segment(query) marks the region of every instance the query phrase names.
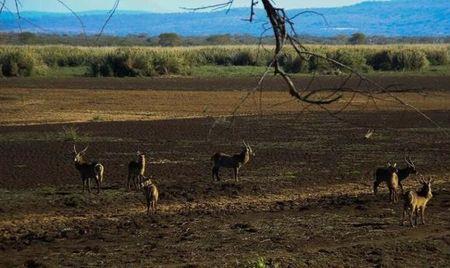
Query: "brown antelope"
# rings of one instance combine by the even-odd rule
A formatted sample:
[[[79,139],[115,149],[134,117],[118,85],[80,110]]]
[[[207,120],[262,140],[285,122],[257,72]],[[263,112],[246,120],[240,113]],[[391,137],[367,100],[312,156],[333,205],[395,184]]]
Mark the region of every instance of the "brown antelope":
[[[254,157],[255,155],[252,150],[250,146],[243,141],[244,146],[242,149],[241,153],[237,154],[231,156],[223,153],[216,153],[212,156],[211,160],[213,160],[214,164],[212,171],[212,178],[220,181],[219,172],[220,167],[229,168],[233,168],[234,174],[234,178],[237,183],[238,179],[238,173],[240,168],[244,165],[250,160],[250,156]]]
[[[143,191],[146,199],[147,210],[147,214],[149,214],[151,209],[153,213],[156,213],[158,200],[159,194],[158,190],[155,184],[153,184],[152,180],[145,177],[142,178],[147,179],[139,184],[139,188],[144,190]]]
[[[146,164],[145,154],[138,151],[137,153],[138,159],[137,161],[131,161],[128,166],[128,173],[127,186],[130,191],[131,183],[131,181],[136,189],[137,189],[138,182],[139,183],[141,183],[144,176]]]
[[[433,195],[432,196],[431,184],[434,180],[432,179],[425,180],[422,176],[419,181],[422,185],[422,188],[418,191],[409,191],[404,194],[404,203],[402,223],[400,224],[404,225],[408,209],[410,214],[410,226],[413,227],[418,224],[419,212],[420,210],[421,218],[421,223],[425,225],[425,211],[427,203],[432,199]],[[415,224],[414,226],[413,218],[415,218]]]
[[[83,191],[84,193],[86,183],[87,184],[89,193],[91,192],[90,181],[91,179],[95,179],[97,186],[97,193],[101,192],[100,191],[102,180],[103,182],[104,166],[97,162],[89,162],[84,159],[85,152],[88,148],[88,146],[84,148],[81,152],[77,152],[75,144],[73,147],[74,153],[74,163],[76,168],[79,172],[83,183]]]

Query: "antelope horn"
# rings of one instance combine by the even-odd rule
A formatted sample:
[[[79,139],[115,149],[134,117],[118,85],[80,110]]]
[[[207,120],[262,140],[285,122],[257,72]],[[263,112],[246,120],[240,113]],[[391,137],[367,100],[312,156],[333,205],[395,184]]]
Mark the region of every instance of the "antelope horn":
[[[411,158],[409,158],[409,161],[414,168],[415,166],[415,165]]]
[[[405,162],[410,166],[414,167],[414,166],[412,162],[409,157],[406,157],[405,155]]]
[[[89,146],[87,146],[79,153],[85,153]]]
[[[243,143],[246,148],[248,148],[249,147],[245,141],[244,139],[243,142]]]
[[[76,149],[76,145],[74,143],[73,147],[74,153],[77,154],[78,154]]]

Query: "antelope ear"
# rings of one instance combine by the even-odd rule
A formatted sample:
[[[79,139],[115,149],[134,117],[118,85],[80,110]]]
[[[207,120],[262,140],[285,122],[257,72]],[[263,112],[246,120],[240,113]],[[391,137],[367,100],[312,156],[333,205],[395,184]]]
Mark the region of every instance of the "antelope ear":
[[[389,168],[390,167],[392,166],[391,162],[387,162]]]
[[[397,163],[394,163],[393,167],[396,167],[397,165]]]

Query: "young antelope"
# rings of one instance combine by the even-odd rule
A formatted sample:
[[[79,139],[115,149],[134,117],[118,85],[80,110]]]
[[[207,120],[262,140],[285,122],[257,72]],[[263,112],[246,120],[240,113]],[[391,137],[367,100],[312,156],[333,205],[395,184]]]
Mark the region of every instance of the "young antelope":
[[[144,177],[142,178],[147,179],[139,184],[139,188],[143,189],[144,195],[146,199],[147,209],[147,214],[150,214],[150,209],[154,213],[156,213],[158,200],[159,194],[158,190],[156,186],[151,180]]]

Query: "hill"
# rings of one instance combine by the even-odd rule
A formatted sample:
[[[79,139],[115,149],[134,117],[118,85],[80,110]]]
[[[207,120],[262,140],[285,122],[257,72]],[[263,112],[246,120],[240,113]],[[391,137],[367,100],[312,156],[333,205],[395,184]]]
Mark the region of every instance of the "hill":
[[[321,13],[325,16],[327,23],[319,16],[310,14],[301,16],[295,19],[296,31],[300,34],[305,34],[317,36],[329,36],[352,33],[358,31],[371,35],[400,36],[450,36],[450,5],[448,0],[394,0],[379,2],[365,2],[355,5],[336,8],[318,8],[313,10]],[[241,34],[260,35],[265,21],[265,14],[263,9],[256,10],[256,20],[253,24],[245,21],[250,11],[246,8],[235,8],[228,13],[224,11],[173,13],[150,13],[131,11],[118,11],[107,26],[105,33],[113,35],[124,35],[142,33],[157,35],[164,32],[175,32],[181,35],[188,36],[219,34]],[[25,12],[21,15],[33,23],[31,24],[23,20],[21,22],[22,29],[26,31],[37,32],[44,30],[54,33],[76,34],[81,32],[80,24],[72,14],[61,13]],[[83,21],[89,34],[97,33],[107,17],[107,11],[92,11],[79,14]],[[0,32],[18,31],[17,21],[12,14],[3,13],[0,17]],[[297,9],[287,11],[292,15],[309,9]],[[39,25],[39,29],[32,24]]]

